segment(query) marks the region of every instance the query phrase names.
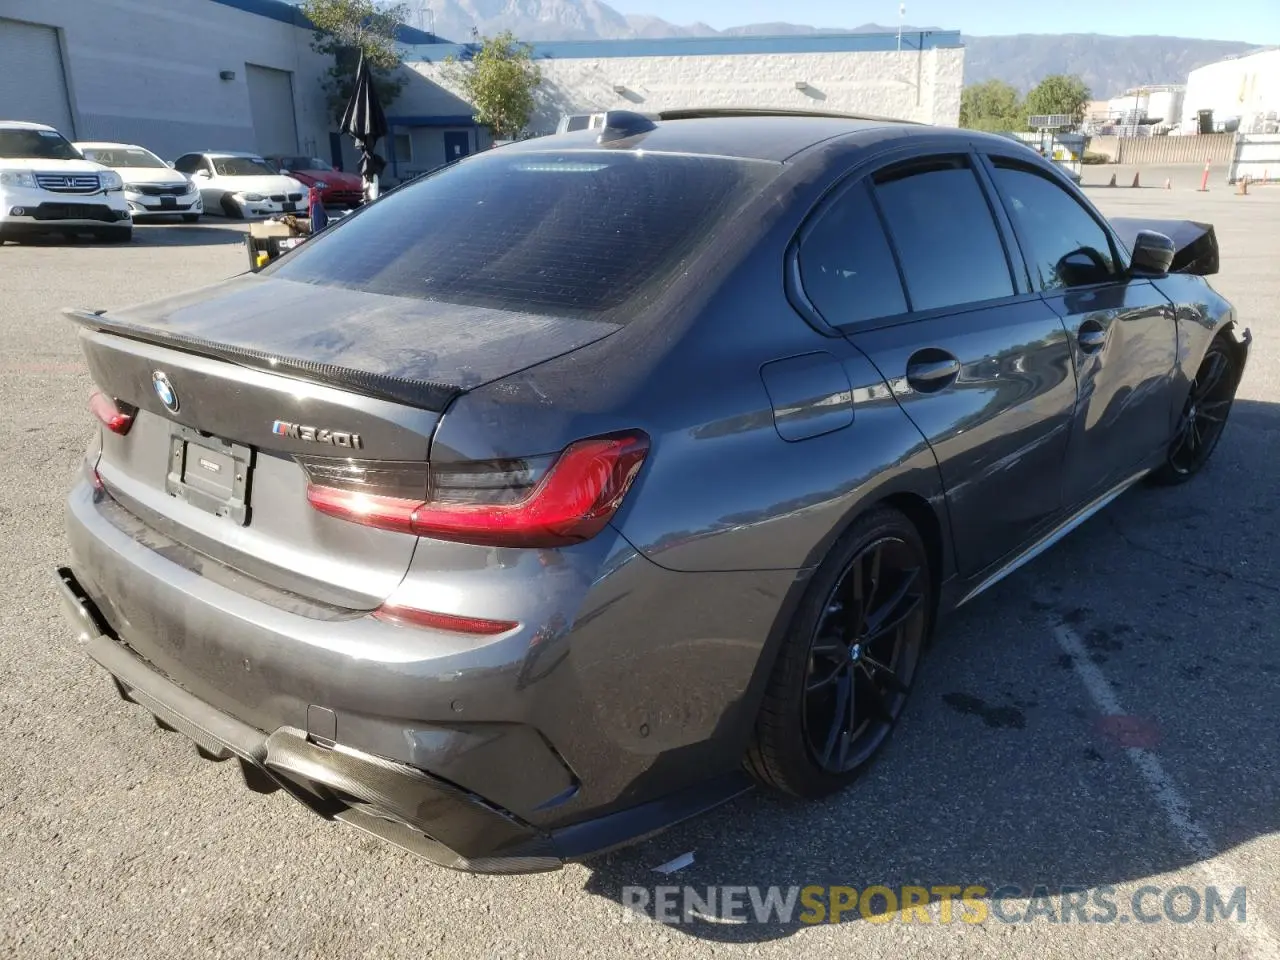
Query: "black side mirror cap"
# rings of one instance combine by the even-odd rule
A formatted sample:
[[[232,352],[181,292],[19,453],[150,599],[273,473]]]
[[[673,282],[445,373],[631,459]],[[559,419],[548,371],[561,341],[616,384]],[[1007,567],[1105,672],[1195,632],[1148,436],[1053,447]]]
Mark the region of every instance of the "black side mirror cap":
[[[1135,237],[1130,269],[1132,275],[1142,277],[1163,277],[1167,275],[1176,253],[1175,245],[1172,239],[1165,235],[1154,231],[1142,230]]]

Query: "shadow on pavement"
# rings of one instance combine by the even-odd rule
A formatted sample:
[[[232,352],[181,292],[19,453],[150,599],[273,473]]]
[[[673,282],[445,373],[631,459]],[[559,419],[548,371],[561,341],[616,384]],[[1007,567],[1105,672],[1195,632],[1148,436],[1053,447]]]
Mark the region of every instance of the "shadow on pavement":
[[[216,226],[203,223],[192,224],[147,223],[135,225],[133,244],[175,246],[207,246],[243,243],[247,232],[247,226]]]

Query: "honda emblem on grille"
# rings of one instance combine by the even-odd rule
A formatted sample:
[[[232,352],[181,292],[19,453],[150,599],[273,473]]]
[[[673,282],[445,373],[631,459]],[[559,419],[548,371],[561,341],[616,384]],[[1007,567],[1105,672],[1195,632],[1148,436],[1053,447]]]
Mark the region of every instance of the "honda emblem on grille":
[[[167,376],[163,371],[155,371],[152,376],[152,386],[156,394],[166,408],[172,412],[176,412],[179,408],[180,403],[178,397]]]

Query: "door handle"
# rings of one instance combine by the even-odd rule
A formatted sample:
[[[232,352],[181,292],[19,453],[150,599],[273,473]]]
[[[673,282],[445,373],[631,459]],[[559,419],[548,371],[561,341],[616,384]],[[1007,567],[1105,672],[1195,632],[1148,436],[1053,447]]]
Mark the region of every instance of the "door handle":
[[[1094,321],[1086,321],[1080,328],[1078,334],[1078,342],[1082,350],[1087,353],[1093,353],[1102,349],[1106,343],[1106,330]]]
[[[938,350],[930,350],[920,352],[929,355],[929,359],[911,359],[906,366],[906,381],[919,392],[925,393],[936,392],[948,386],[958,378],[961,368],[959,360]]]

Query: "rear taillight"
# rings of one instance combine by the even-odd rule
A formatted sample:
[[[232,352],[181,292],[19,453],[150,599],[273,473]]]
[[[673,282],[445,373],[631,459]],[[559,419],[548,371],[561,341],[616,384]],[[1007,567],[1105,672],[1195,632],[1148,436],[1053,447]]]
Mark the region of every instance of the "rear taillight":
[[[648,452],[648,436],[637,431],[580,440],[555,457],[430,465],[429,475],[422,474],[422,465],[367,463],[356,461],[301,461],[309,475],[308,500],[318,511],[347,521],[438,539],[493,546],[554,547],[587,540],[601,531],[621,504]],[[426,496],[405,496],[416,485],[427,490]]]
[[[121,435],[127,434],[131,428],[136,414],[136,408],[113,399],[100,392],[96,392],[91,395],[89,403],[89,409],[101,423],[114,433]]]

